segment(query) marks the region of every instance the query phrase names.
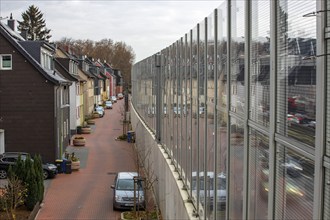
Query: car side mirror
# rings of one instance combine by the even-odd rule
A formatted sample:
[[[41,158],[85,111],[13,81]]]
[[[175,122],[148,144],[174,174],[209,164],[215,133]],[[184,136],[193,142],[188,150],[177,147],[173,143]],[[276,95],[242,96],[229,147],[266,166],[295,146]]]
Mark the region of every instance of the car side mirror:
[[[113,185],[110,186],[112,187],[110,188],[115,189],[115,186]]]

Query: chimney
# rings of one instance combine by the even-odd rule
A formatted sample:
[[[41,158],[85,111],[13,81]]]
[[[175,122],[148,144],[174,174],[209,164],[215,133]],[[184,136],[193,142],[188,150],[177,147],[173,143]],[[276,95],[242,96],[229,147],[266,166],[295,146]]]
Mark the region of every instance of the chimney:
[[[8,25],[14,32],[15,30],[15,21],[12,16],[12,12],[10,15],[10,18],[8,20]]]

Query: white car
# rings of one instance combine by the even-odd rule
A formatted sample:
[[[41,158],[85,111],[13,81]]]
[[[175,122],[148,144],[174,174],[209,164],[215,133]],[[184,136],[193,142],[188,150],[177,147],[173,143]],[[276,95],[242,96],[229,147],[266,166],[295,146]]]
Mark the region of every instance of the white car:
[[[117,96],[119,100],[124,98],[124,95],[122,93],[118,93]]]
[[[112,102],[110,101],[106,101],[105,104],[105,108],[108,109],[112,109]]]
[[[217,195],[217,209],[224,210],[226,206],[227,191],[226,188],[226,177],[224,173],[220,173],[216,176],[217,178],[217,186],[214,186],[214,179],[215,177],[214,172],[209,171],[208,173],[207,171],[207,177],[204,176],[204,172],[200,172],[199,175],[199,191],[198,193],[197,184],[197,172],[192,172],[192,189],[193,197],[200,196],[200,201],[203,207],[208,206],[212,211],[213,209],[213,203],[215,191],[216,189]],[[204,199],[206,194],[207,198],[206,205],[203,203],[205,203]],[[206,184],[207,190],[204,189],[204,183]]]
[[[111,96],[111,99],[114,104],[115,102],[116,104],[117,100],[116,96]]]
[[[95,112],[97,112],[101,118],[102,117],[103,117],[105,113],[104,108],[102,106],[99,106],[95,107]]]

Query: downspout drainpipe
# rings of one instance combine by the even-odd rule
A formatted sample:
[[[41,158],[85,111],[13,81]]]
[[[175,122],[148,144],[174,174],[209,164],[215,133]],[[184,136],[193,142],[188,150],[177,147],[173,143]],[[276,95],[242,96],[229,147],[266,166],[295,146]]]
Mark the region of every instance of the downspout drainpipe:
[[[57,158],[59,154],[60,156],[59,147],[58,149],[59,143],[59,135],[60,133],[58,129],[58,117],[59,119],[58,110],[58,90],[60,87],[61,86],[57,86],[57,88],[55,90],[55,99],[54,104],[55,102],[54,109],[54,114],[55,112],[54,119],[55,117],[54,125],[54,129],[56,134],[54,138],[55,138],[55,145],[56,149],[55,150],[56,156]]]

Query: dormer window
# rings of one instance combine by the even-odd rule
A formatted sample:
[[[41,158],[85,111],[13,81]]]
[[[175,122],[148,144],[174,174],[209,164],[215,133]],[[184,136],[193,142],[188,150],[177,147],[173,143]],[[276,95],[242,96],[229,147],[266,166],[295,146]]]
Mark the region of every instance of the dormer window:
[[[89,70],[89,65],[85,62],[83,62],[83,71],[87,71],[86,72]]]
[[[8,54],[3,54],[1,55],[0,53],[0,70],[12,70],[12,55]]]
[[[50,70],[53,70],[53,57],[51,53],[45,50],[41,50],[41,58],[40,62],[43,68]]]
[[[70,59],[69,65],[69,69],[70,73],[74,75],[78,75],[78,70],[77,63],[71,60]]]

